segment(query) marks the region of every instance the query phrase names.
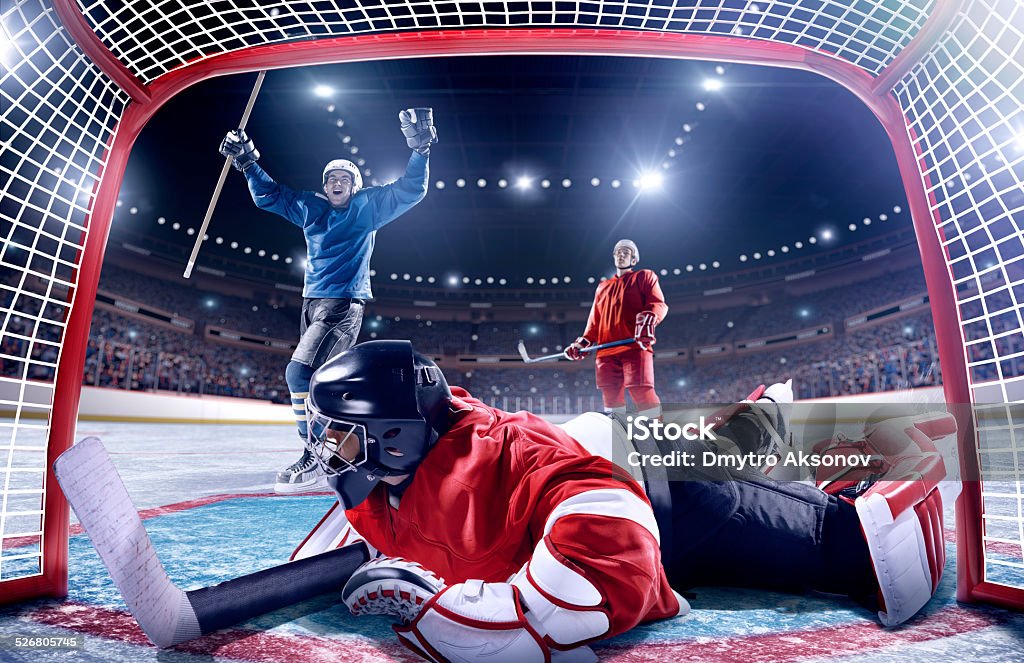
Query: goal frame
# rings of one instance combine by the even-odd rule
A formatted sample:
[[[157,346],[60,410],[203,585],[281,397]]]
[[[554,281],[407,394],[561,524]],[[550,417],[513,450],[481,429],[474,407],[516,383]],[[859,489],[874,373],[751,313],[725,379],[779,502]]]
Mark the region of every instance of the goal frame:
[[[924,157],[914,144],[911,127],[891,89],[927,53],[966,4],[966,0],[938,0],[921,30],[876,77],[847,61],[795,45],[719,35],[601,28],[516,28],[444,29],[333,37],[265,45],[215,55],[186,64],[144,84],[118,60],[91,29],[74,0],[51,1],[66,30],[97,67],[131,98],[115,129],[86,222],[88,233],[80,258],[77,282],[61,350],[54,395],[47,448],[43,574],[3,582],[4,603],[46,596],[62,597],[67,593],[68,508],[52,475],[52,461],[73,444],[93,304],[113,215],[131,148],[143,127],[164,104],[186,88],[212,77],[271,69],[374,60],[481,55],[588,55],[710,60],[797,69],[821,75],[850,91],[872,112],[888,136],[903,184],[915,230],[934,318],[959,323],[935,325],[936,340],[943,369],[945,398],[948,403],[972,403],[965,343],[946,250],[941,243],[941,221],[929,195]],[[981,513],[983,508],[980,481],[966,481],[957,510],[958,598],[1020,607],[1024,591],[983,581]],[[955,408],[961,433],[962,463],[964,477],[979,477],[973,416],[963,408]]]

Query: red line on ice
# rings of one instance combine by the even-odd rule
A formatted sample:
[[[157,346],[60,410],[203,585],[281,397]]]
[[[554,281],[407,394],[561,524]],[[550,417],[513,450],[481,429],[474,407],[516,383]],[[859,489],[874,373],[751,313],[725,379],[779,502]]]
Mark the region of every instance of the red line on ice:
[[[643,643],[632,646],[618,645],[596,646],[601,659],[618,663],[657,663],[661,661],[699,661],[703,663],[733,663],[737,661],[755,661],[771,663],[809,658],[823,658],[863,653],[888,647],[932,641],[973,632],[1002,623],[1006,618],[957,606],[951,606],[917,619],[899,629],[886,629],[877,623],[858,623],[844,624],[808,631],[789,631],[765,635],[729,637],[688,642],[683,640],[661,643]]]
[[[358,662],[401,661],[405,662],[419,660],[396,642],[369,643],[365,638],[349,637],[332,638],[319,636],[283,635],[244,629],[228,629],[181,644],[171,650],[212,656],[234,660],[273,663],[288,660],[302,661],[306,663],[336,663],[340,660]],[[38,610],[26,615],[33,622],[67,629],[85,634],[155,649],[136,622],[128,613],[100,607],[68,602],[61,605]]]

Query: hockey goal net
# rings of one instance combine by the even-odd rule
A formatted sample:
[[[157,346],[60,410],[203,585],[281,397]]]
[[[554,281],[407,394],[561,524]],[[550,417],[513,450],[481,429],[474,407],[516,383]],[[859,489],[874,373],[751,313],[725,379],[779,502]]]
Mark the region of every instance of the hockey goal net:
[[[947,402],[973,404],[971,414],[960,417],[965,475],[983,477],[967,484],[957,512],[959,596],[1024,606],[1024,493],[1019,475],[1024,464],[1024,404],[1022,321],[1024,314],[1024,7],[1018,0],[578,0],[435,1],[421,0],[174,0],[101,2],[90,0],[8,0],[1,11],[3,193],[0,205],[0,329],[2,337],[0,384],[0,602],[66,593],[68,509],[48,467],[73,441],[91,314],[110,223],[130,147],[140,130],[161,105],[186,86],[215,75],[330,62],[440,55],[562,53],[713,59],[813,70],[845,86],[874,112],[891,138],[913,216],[933,309]]]

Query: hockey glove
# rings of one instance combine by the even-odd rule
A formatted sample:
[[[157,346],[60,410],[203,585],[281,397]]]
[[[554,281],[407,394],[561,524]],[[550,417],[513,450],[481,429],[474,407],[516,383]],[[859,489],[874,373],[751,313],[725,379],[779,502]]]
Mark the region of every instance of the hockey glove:
[[[572,361],[582,360],[585,356],[582,351],[586,348],[593,344],[583,336],[579,337],[565,349],[564,354],[566,358]]]
[[[342,591],[342,599],[353,615],[388,615],[399,618],[403,624],[408,624],[419,614],[425,603],[445,587],[444,581],[417,564],[400,558],[379,557],[360,566],[346,583]]]
[[[657,317],[653,311],[642,311],[636,315],[635,338],[642,348],[646,350],[651,350],[653,345],[656,341],[654,329],[657,323]]]
[[[219,150],[223,156],[233,159],[233,165],[239,171],[243,171],[254,163],[260,158],[260,154],[249,137],[243,129],[229,131],[221,143]]]
[[[410,148],[423,155],[428,155],[430,146],[438,141],[437,133],[433,121],[432,108],[411,108],[400,111],[399,118],[401,125],[401,131],[406,138],[407,144]]]

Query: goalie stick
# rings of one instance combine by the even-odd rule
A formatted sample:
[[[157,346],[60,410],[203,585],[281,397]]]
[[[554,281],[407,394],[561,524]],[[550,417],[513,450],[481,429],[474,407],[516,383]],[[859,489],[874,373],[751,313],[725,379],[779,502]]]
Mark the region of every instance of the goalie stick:
[[[364,544],[347,546],[199,589],[183,591],[172,582],[161,563],[123,483],[99,438],[88,437],[62,454],[54,463],[54,472],[62,489],[138,624],[153,643],[163,649],[326,592],[341,589],[357,568],[369,559],[369,552]]]
[[[565,356],[563,352],[532,358],[528,355],[524,340],[518,341],[518,350],[522,360],[526,363],[534,363],[565,358]],[[631,344],[636,342],[634,338],[629,338],[590,346],[581,350],[581,353],[586,354],[594,352],[603,349]]]

